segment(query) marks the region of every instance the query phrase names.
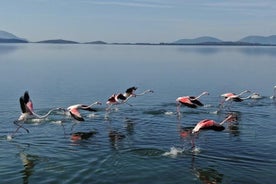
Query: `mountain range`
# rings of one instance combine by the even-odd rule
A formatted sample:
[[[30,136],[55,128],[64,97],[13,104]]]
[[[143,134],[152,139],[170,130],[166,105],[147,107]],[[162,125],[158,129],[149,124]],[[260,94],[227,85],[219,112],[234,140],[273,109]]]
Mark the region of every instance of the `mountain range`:
[[[233,44],[240,45],[248,45],[252,44],[261,45],[276,45],[276,35],[271,35],[271,36],[264,37],[266,36],[248,36],[241,39],[237,41],[224,41],[214,37],[205,36],[192,39],[182,39],[172,42],[174,44],[197,44],[212,45],[210,44],[220,45],[224,44],[225,45]]]
[[[192,39],[180,39],[172,42],[155,44],[151,43],[109,43],[112,44],[120,44],[141,45],[272,45],[276,46],[276,35],[266,36],[261,36],[255,35],[257,36],[248,36],[241,39],[237,41],[224,41],[217,38],[208,36],[204,36]],[[36,42],[29,42],[27,39],[18,37],[15,35],[11,33],[4,31],[0,31],[0,43],[45,43],[66,44],[81,44],[80,42],[75,42],[75,41],[59,39],[45,40],[40,41]],[[108,44],[107,42],[101,41],[94,41],[90,42],[84,42],[83,44]]]

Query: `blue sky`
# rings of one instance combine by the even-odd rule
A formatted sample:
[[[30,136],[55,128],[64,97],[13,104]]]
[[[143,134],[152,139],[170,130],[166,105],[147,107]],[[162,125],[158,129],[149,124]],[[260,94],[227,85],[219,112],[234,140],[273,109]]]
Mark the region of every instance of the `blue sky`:
[[[170,42],[185,38],[195,38],[201,36],[212,36],[226,41],[228,40],[235,41],[243,37],[250,35],[260,35],[267,36],[276,34],[276,0],[0,0],[0,30],[8,31],[20,37],[26,38],[30,41],[36,41],[61,38],[80,42],[102,40],[110,43],[115,42],[151,42],[155,43],[164,42]]]

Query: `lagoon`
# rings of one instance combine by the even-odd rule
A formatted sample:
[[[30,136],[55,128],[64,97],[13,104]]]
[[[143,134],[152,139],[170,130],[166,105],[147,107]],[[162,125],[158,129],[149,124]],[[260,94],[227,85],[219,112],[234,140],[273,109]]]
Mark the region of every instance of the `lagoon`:
[[[234,46],[175,46],[111,45],[61,44],[0,44],[0,145],[0,183],[7,183],[203,183],[273,183],[276,178],[276,137],[274,129],[276,121],[276,104],[270,97],[276,84],[275,76],[276,66],[276,47]],[[230,109],[238,115],[238,121],[234,128],[226,126],[223,132],[203,131],[196,137],[196,152],[191,147],[191,137],[180,137],[179,126],[191,127],[203,119],[212,119],[218,122],[222,121],[228,112],[215,113],[221,100],[220,94],[228,92],[238,93],[246,89],[260,93],[264,98],[260,100],[246,100],[240,103],[233,103]],[[45,114],[51,107],[65,107],[79,103],[89,104],[95,101],[101,101],[104,105],[96,107],[97,112],[82,112],[86,121],[80,123],[59,113],[55,113],[43,121],[26,123],[24,126],[29,129],[30,134],[21,129],[11,141],[6,139],[17,127],[12,123],[20,116],[19,98],[25,90],[29,91],[35,109],[38,114]],[[114,93],[123,92],[130,86],[138,86],[137,93],[151,88],[154,93],[130,99],[129,102],[132,106],[125,104],[119,106],[107,115],[105,101]],[[196,109],[181,108],[181,119],[177,118],[175,99],[180,96],[198,95],[203,91],[207,91],[211,94],[200,99],[206,106]],[[97,131],[90,139],[74,142],[70,140],[70,133],[77,132]],[[122,139],[114,140],[108,136],[110,131],[117,131],[126,136]]]

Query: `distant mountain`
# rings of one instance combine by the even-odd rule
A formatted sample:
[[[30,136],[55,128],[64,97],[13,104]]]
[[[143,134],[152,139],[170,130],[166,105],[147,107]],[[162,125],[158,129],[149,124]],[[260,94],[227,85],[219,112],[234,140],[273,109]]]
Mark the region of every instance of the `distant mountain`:
[[[268,44],[275,45],[276,43],[276,35],[272,35],[270,36],[266,36],[268,37],[262,36],[248,36],[238,41],[240,42],[244,42],[254,44]]]
[[[5,31],[1,31],[0,29],[0,43],[28,43],[28,41],[26,39],[18,37],[11,33]]]
[[[206,36],[202,36],[204,37],[200,37],[192,39],[181,39],[174,42],[172,43],[175,44],[194,44],[209,43],[218,43],[223,42],[222,40],[212,37]]]
[[[54,39],[52,40],[46,40],[35,42],[38,43],[46,43],[61,44],[78,44],[79,42],[72,41],[68,40],[58,39]]]
[[[0,43],[28,43],[28,41],[19,39],[4,39],[0,38]]]
[[[102,41],[94,41],[90,42],[85,42],[85,44],[108,44],[106,42]]]

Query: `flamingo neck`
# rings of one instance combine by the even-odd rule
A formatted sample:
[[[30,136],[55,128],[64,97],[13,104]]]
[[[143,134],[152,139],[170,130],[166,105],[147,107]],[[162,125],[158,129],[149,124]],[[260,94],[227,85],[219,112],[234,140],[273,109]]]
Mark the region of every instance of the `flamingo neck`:
[[[250,99],[254,94],[255,93],[251,94],[248,96],[244,98],[240,98],[243,100]]]
[[[220,123],[220,125],[222,125],[230,119],[232,118],[232,115],[229,116]]]
[[[102,104],[99,102],[95,102],[93,103],[88,106],[88,108],[98,104]]]
[[[36,114],[33,110],[32,113],[35,117],[39,119],[43,119],[49,116],[53,111],[60,110],[60,108],[54,108],[50,110],[49,109],[48,113],[47,113],[44,115],[40,115]]]
[[[243,91],[237,95],[238,97],[244,94],[249,92],[250,91],[246,90],[244,91]]]
[[[147,90],[146,90],[143,92],[139,94],[136,94],[136,96],[141,96],[148,93],[152,92],[153,94],[153,91],[149,89]]]
[[[205,92],[204,92],[202,93],[194,99],[196,100],[199,99],[201,96],[209,94]]]

